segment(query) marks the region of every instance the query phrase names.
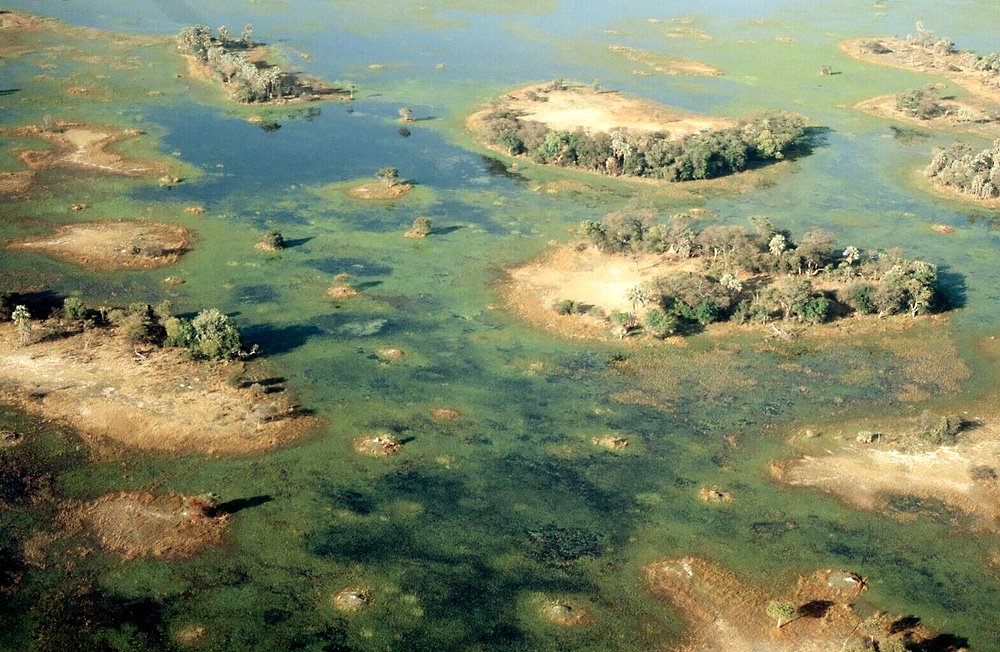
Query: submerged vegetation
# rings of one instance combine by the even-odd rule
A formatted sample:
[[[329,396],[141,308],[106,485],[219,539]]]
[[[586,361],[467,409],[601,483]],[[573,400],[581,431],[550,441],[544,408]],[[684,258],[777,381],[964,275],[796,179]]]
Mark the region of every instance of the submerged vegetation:
[[[688,216],[676,216],[667,224],[655,224],[649,214],[634,210],[612,213],[599,221],[584,221],[579,230],[589,244],[603,252],[621,255],[661,254],[685,264],[627,291],[632,310],[609,314],[609,321],[621,337],[638,327],[656,338],[684,331],[686,324],[704,324],[730,320],[741,324],[783,322],[817,323],[854,313],[886,316],[904,313],[913,317],[940,308],[935,264],[905,258],[898,250],[861,252],[857,247],[835,248],[832,235],[820,229],[808,232],[796,243],[787,231],[778,229],[766,218],[753,218],[753,231],[733,226],[711,226],[697,231],[688,226]],[[567,299],[553,307],[562,315],[580,311],[575,303]]]
[[[667,132],[652,132],[633,130],[624,125],[606,131],[578,129],[572,131],[550,128],[544,123],[524,118],[523,114],[500,105],[482,118],[480,127],[487,142],[512,156],[527,156],[538,163],[580,168],[613,176],[647,177],[672,181],[684,181],[715,178],[746,170],[755,166],[784,159],[796,149],[807,145],[808,135],[804,119],[800,116],[784,112],[765,112],[740,121],[732,127],[710,128],[680,136]],[[529,90],[526,97],[538,102],[546,101],[546,96]],[[554,90],[566,90],[565,82],[558,80],[552,84]]]

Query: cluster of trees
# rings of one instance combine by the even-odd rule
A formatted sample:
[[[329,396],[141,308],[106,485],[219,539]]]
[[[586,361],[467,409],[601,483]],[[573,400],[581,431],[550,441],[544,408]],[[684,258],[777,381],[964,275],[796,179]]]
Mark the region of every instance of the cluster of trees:
[[[991,199],[1000,196],[1000,140],[996,140],[992,147],[978,151],[969,144],[957,142],[937,152],[925,172],[927,176],[946,186],[951,187],[961,192],[973,195],[981,199]]]
[[[954,41],[947,37],[938,38],[932,31],[924,28],[922,24],[918,22],[916,28],[916,34],[907,36],[906,42],[911,45],[919,46],[938,54],[952,55],[956,65],[982,71],[993,77],[998,78],[994,81],[1000,82],[1000,52],[994,51],[982,56],[973,51],[967,50],[956,51]]]
[[[841,251],[834,247],[833,235],[821,230],[808,231],[797,243],[786,230],[777,229],[767,218],[752,218],[752,230],[736,226],[710,226],[697,232],[690,227],[687,216],[675,216],[666,224],[657,224],[649,213],[632,210],[612,213],[599,221],[583,221],[579,233],[600,251],[634,256],[637,266],[643,253],[672,254],[678,258],[699,258],[699,271],[676,271],[653,279],[629,291],[631,311],[611,314],[609,319],[621,336],[640,326],[652,336],[665,337],[684,329],[685,324],[704,324],[726,320],[765,323],[778,319],[812,324],[824,321],[834,314],[877,314],[883,316],[905,313],[915,316],[934,309],[937,296],[937,268],[929,263],[904,258],[899,251],[870,251],[865,254],[852,245]],[[834,280],[836,292],[815,290],[813,279]],[[558,301],[554,309],[564,314],[577,311],[576,305]]]
[[[242,103],[256,103],[276,100],[289,96],[296,96],[305,90],[292,75],[284,74],[276,67],[262,67],[249,60],[245,51],[256,44],[251,41],[252,25],[247,25],[237,39],[232,39],[224,26],[218,29],[215,37],[207,26],[196,26],[184,28],[177,36],[178,48],[184,53],[195,57],[215,73],[232,91],[235,98]]]
[[[915,88],[896,95],[896,109],[912,117],[927,120],[948,114],[949,106],[940,102],[936,95],[929,88]]]
[[[205,360],[231,360],[244,356],[240,334],[227,315],[216,309],[202,310],[192,319],[172,315],[172,304],[167,300],[155,306],[143,303],[134,303],[125,308],[88,308],[79,298],[69,297],[64,300],[62,308],[54,313],[41,330],[66,333],[82,331],[87,334],[98,328],[114,327],[132,343],[182,348],[193,358]],[[29,310],[15,294],[2,294],[0,298],[0,321],[12,321],[17,325],[23,344],[32,344],[35,325],[41,325],[41,320],[33,320]]]
[[[540,122],[521,120],[517,113],[502,108],[489,113],[484,120],[484,136],[491,144],[501,147],[511,155],[528,155],[540,163],[577,167],[606,174],[657,178],[675,181],[715,178],[744,170],[753,165],[782,159],[805,140],[806,134],[805,124],[800,116],[782,112],[761,113],[730,128],[704,131],[678,139],[666,133],[635,132],[622,128],[606,132],[596,132],[552,130]]]

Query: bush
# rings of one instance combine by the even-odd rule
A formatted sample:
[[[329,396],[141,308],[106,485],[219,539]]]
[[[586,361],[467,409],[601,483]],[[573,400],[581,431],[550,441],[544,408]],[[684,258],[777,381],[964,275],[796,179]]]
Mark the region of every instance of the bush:
[[[962,430],[964,423],[959,415],[948,415],[944,416],[935,414],[929,410],[924,410],[917,421],[922,435],[935,444],[954,444],[958,433]]]
[[[262,236],[258,243],[258,246],[263,249],[270,251],[278,251],[283,249],[286,247],[286,243],[280,231],[276,230],[272,230]]]
[[[582,312],[578,303],[570,299],[563,299],[553,303],[552,308],[558,315],[570,315],[576,313]]]
[[[66,319],[73,321],[83,320],[87,317],[88,311],[81,300],[79,298],[69,297],[64,300],[63,309],[63,313]]]
[[[896,95],[896,108],[910,116],[925,120],[931,119],[945,113],[946,109],[928,89],[912,89]]]
[[[658,308],[650,308],[645,314],[643,320],[643,327],[652,337],[663,338],[672,335],[677,331],[678,325],[678,320],[673,314],[669,314]]]
[[[192,321],[191,325],[196,335],[197,343],[196,353],[201,357],[214,360],[235,358],[239,356],[241,349],[241,343],[239,331],[232,325],[228,316],[215,309],[202,310]]]

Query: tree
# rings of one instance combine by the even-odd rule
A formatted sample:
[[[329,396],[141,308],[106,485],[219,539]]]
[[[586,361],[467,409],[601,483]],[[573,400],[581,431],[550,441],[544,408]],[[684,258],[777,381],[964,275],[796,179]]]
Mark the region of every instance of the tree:
[[[197,339],[197,352],[203,357],[214,360],[223,359],[232,359],[238,357],[241,349],[240,332],[233,326],[228,316],[215,309],[201,310],[191,323]]]
[[[432,223],[430,218],[425,217],[419,217],[414,219],[411,230],[404,234],[408,237],[417,238],[424,238],[432,233]]]
[[[412,110],[408,107],[401,107],[398,111],[401,118],[404,122],[413,122],[412,114]]]
[[[241,32],[239,39],[241,43],[245,45],[250,45],[253,31],[253,25],[248,23],[245,26]]]
[[[635,316],[631,313],[616,311],[611,314],[609,319],[616,333],[622,340],[635,325]]]
[[[383,167],[376,173],[376,177],[386,184],[387,187],[394,187],[398,181],[399,173],[398,169],[394,167]]]
[[[769,616],[777,620],[777,630],[783,626],[783,621],[788,621],[794,618],[797,614],[795,607],[790,602],[772,601],[768,603],[766,611]]]
[[[217,40],[223,47],[227,44],[229,40],[229,33],[227,28],[223,25],[218,28],[217,33]]]
[[[13,310],[11,318],[16,325],[20,333],[22,345],[28,345],[31,341],[31,332],[32,328],[30,311],[23,305],[18,305]]]
[[[266,251],[280,251],[286,247],[286,242],[279,230],[273,230],[264,234],[258,242],[257,247]]]
[[[678,327],[678,320],[675,315],[666,313],[662,310],[658,308],[651,308],[645,312],[643,320],[643,327],[652,336],[658,338],[664,338],[675,333]]]
[[[87,315],[87,310],[83,303],[79,298],[73,297],[68,297],[64,300],[63,311],[65,318],[71,321],[77,321],[85,319]]]

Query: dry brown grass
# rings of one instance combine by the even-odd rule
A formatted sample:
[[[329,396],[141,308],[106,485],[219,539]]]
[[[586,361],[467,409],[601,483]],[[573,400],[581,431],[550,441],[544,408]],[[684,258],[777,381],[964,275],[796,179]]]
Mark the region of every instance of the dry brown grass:
[[[98,448],[121,447],[140,450],[180,453],[230,454],[266,450],[297,437],[317,420],[296,413],[288,396],[258,392],[251,387],[233,387],[225,378],[235,367],[229,364],[188,361],[179,350],[135,347],[114,331],[102,329],[49,339],[23,347],[12,324],[0,327],[0,398],[17,403],[34,414],[71,424],[90,444]]]
[[[6,243],[6,248],[39,253],[59,259],[71,261],[85,268],[104,271],[114,271],[128,269],[148,269],[175,264],[189,248],[190,235],[186,229],[173,225],[142,221],[106,221],[77,223],[60,226],[53,233]]]
[[[23,192],[29,188],[33,182],[35,173],[30,171],[8,172],[0,173],[0,194],[17,194]]]

